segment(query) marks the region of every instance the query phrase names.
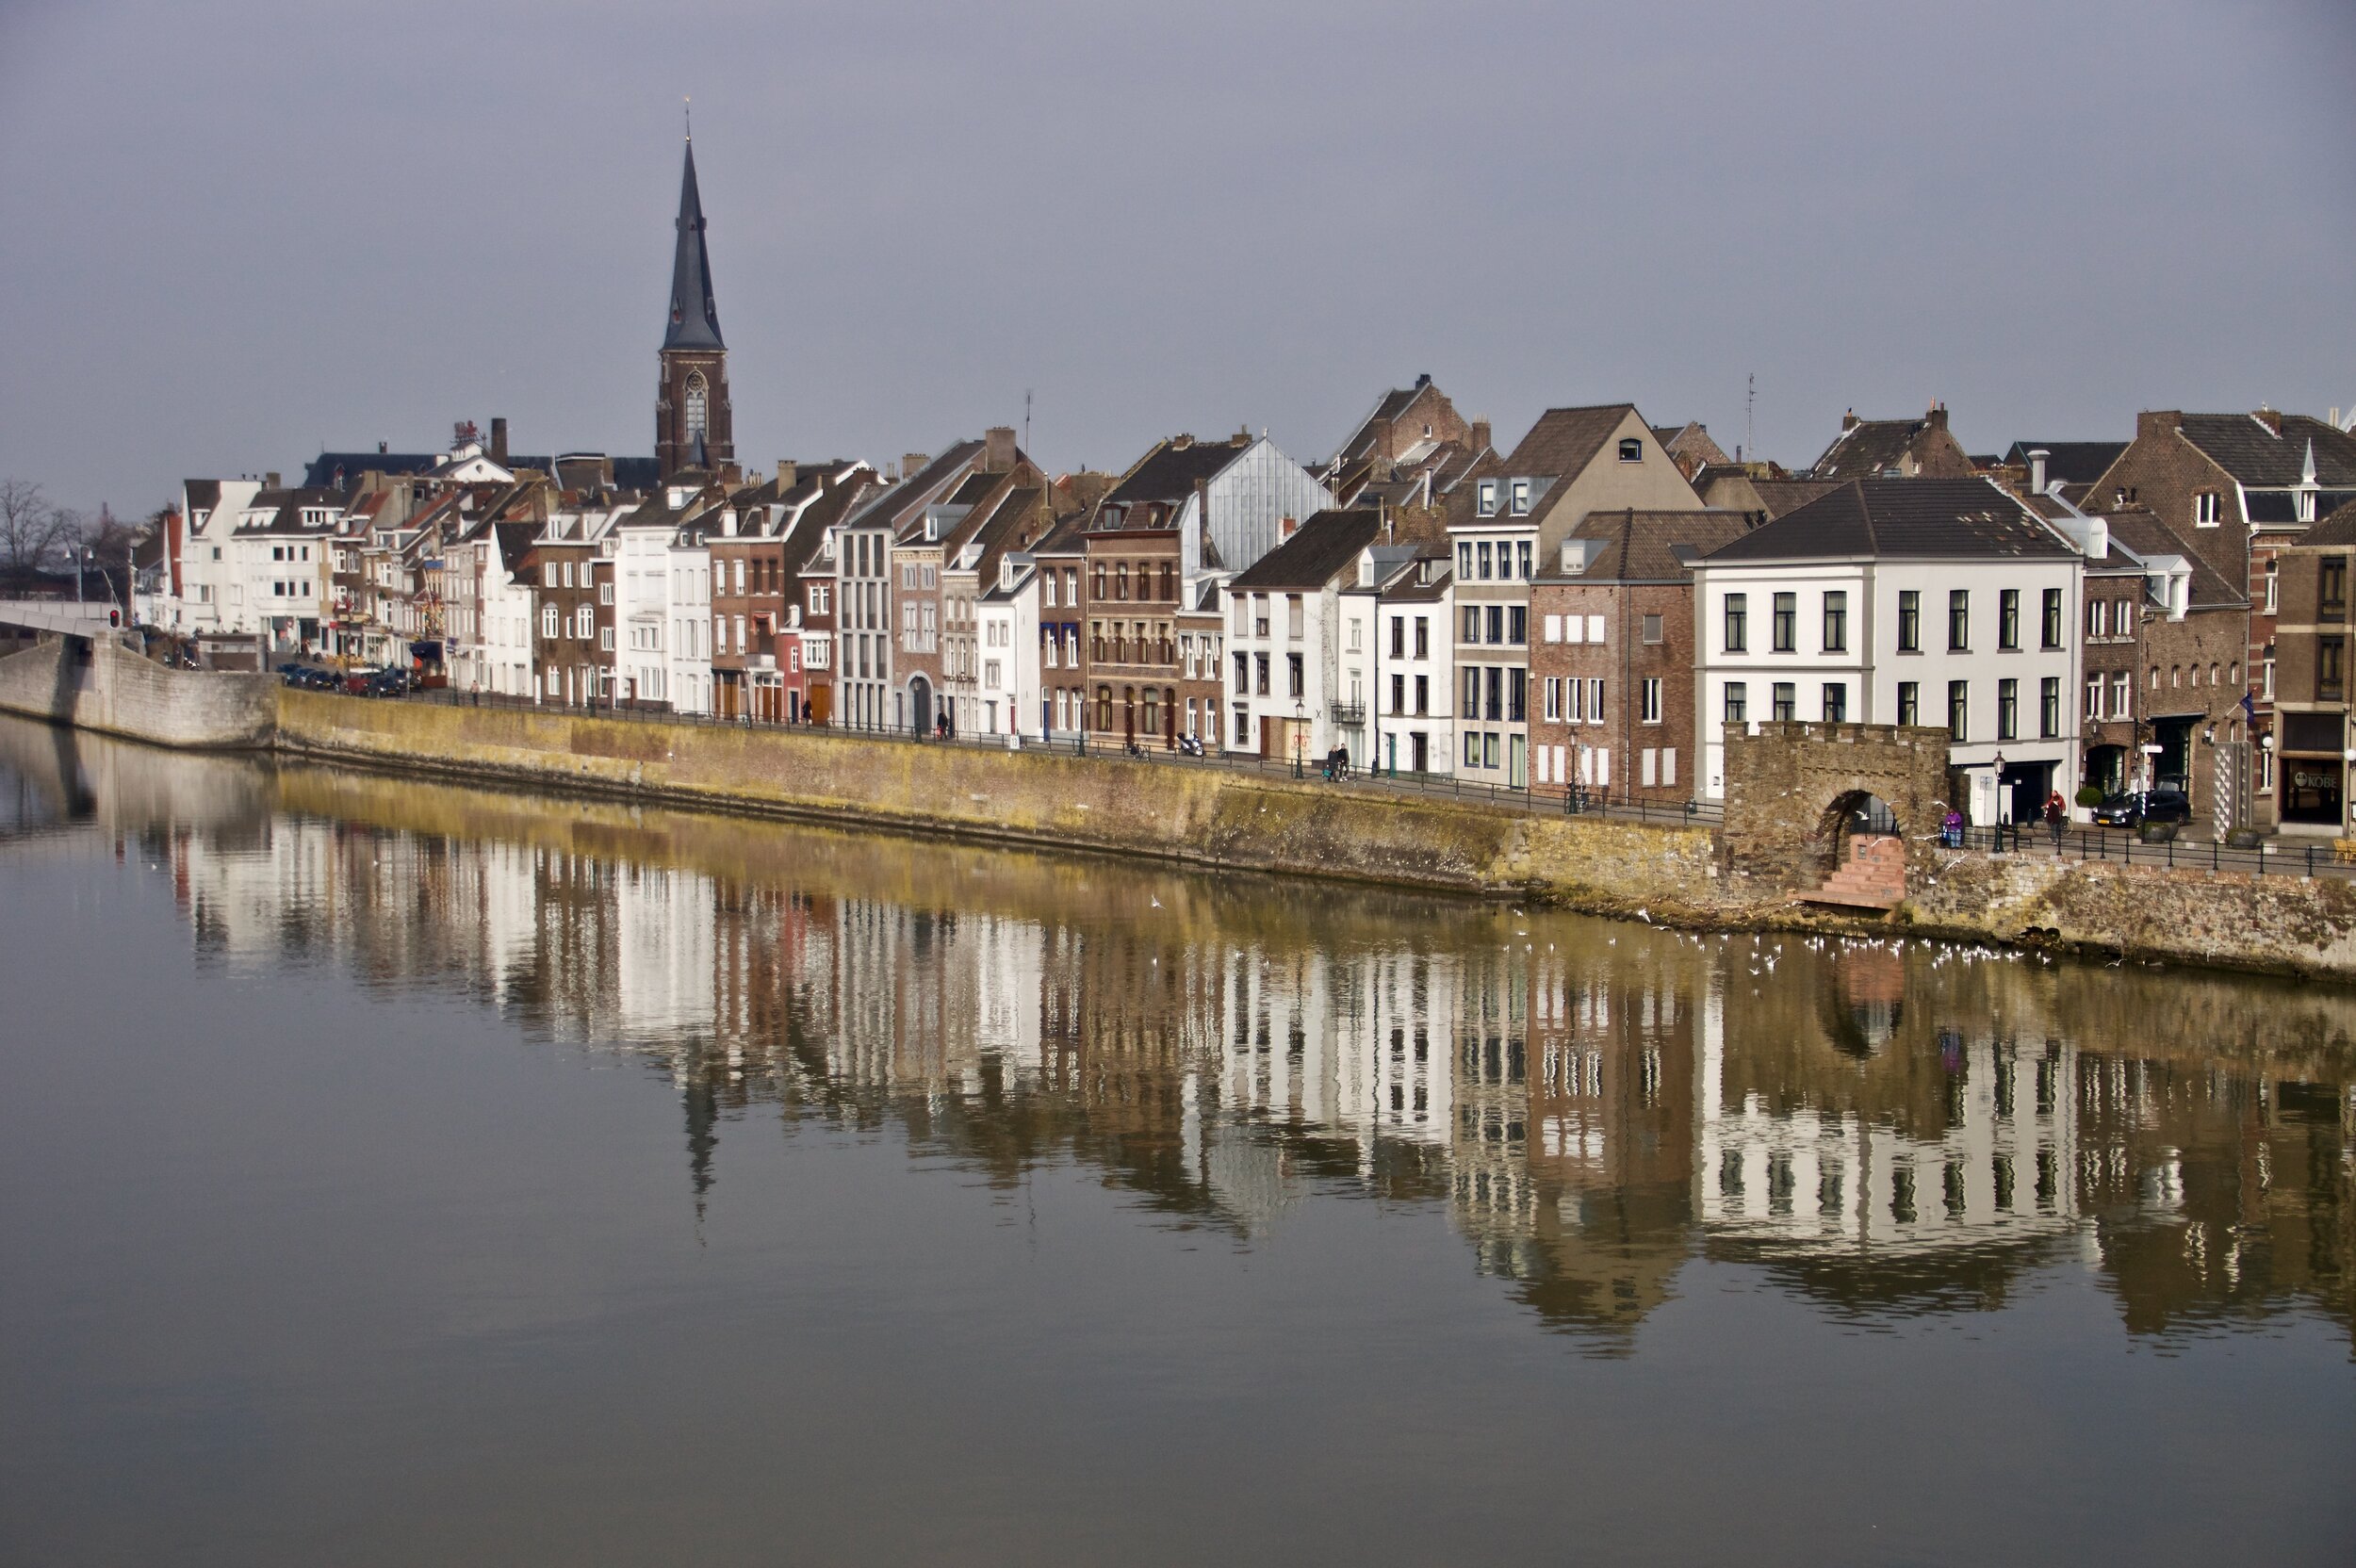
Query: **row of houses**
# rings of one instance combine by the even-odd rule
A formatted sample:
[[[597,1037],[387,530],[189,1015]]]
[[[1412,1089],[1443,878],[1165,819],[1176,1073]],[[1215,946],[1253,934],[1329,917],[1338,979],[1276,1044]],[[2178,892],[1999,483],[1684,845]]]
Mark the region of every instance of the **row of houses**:
[[[1507,450],[1427,377],[1383,394],[1328,454],[1301,464],[1262,435],[1158,440],[1121,472],[1046,473],[1006,426],[879,466],[849,459],[740,463],[692,146],[685,162],[651,459],[511,453],[504,420],[461,425],[440,452],[321,452],[300,479],[191,480],[148,552],[146,617],[218,662],[311,656],[417,664],[457,690],[513,699],[1004,742],[1235,753],[1299,762],[1346,755],[1352,767],[1673,804],[1721,797],[1723,726],[1784,718],[1945,728],[1960,802],[1978,822],[2025,819],[2053,792],[2178,786],[2214,824],[2338,831],[2346,814],[2346,539],[2356,490],[2356,416],[2143,412],[2130,442],[2018,441],[2004,454],[1967,452],[1939,403],[1914,419],[1845,419],[1817,460],[1800,471],[1719,449],[1700,424],[1653,426],[1628,401],[1549,409]]]

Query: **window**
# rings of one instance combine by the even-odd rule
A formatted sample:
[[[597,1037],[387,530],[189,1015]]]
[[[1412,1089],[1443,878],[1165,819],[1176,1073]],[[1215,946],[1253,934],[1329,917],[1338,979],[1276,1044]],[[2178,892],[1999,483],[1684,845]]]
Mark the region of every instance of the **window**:
[[[1948,725],[1951,741],[1960,743],[1968,740],[1968,681],[1953,680],[1948,683]]]
[[[1473,546],[1467,542],[1460,542],[1457,547],[1457,558],[1456,576],[1461,580],[1469,580],[1473,574]]]
[[[1530,580],[1532,575],[1532,543],[1525,540],[1518,543],[1516,547],[1517,565],[1517,576],[1520,580]]]
[[[706,382],[699,371],[690,375],[685,387],[685,435],[691,444],[705,438],[708,428],[708,393]]]
[[[614,630],[611,627],[599,629],[598,643],[601,650],[610,652],[614,650]]]
[[[2091,722],[2100,722],[2103,716],[2105,679],[2099,674],[2086,677],[2085,717]]]
[[[1542,690],[1542,713],[1546,722],[1562,722],[1562,690],[1564,683],[1561,678],[1548,677],[1544,679]]]
[[[1414,678],[1415,693],[1415,712],[1419,716],[1428,715],[1430,711],[1430,676],[1418,675]]]
[[[2020,590],[2006,589],[2000,592],[1999,638],[1999,650],[2013,651],[2020,649]]]
[[[2316,700],[2322,702],[2339,702],[2345,699],[2344,665],[2346,639],[2338,636],[2319,637],[2316,646]]]
[[[1969,594],[1967,590],[1951,590],[1949,596],[1949,614],[1948,645],[1951,652],[1969,651]]]
[[[553,561],[543,563],[543,587],[553,588],[557,585],[557,566]]]
[[[1389,657],[1396,660],[1405,658],[1405,622],[1403,616],[1393,615],[1390,619]]]
[[[1395,673],[1390,678],[1390,702],[1388,711],[1395,716],[1404,712],[1405,694],[1405,676]]]
[[[2221,513],[2219,494],[2212,490],[2197,493],[2194,498],[2194,523],[2197,528],[2214,528],[2219,525]]]
[[[1658,678],[1644,678],[1640,683],[1640,722],[1650,725],[1662,723],[1662,680]]]
[[[1486,607],[1486,641],[1492,645],[1501,645],[1504,642],[1504,606],[1493,604]]]
[[[1776,593],[1773,599],[1773,621],[1772,625],[1773,651],[1780,653],[1796,651],[1796,593]]]
[[[1498,483],[1494,480],[1484,480],[1479,482],[1477,493],[1477,514],[1482,516],[1492,516],[1497,512]]]
[[[2270,615],[2278,612],[2279,563],[2269,558],[2265,564],[2263,579],[2263,605],[2264,612]]]
[[[1463,673],[1461,703],[1461,717],[1467,719],[1479,718],[1480,673],[1476,667],[1466,666]]]
[[[1904,681],[1897,685],[1897,724],[1903,727],[1911,727],[1920,724],[1920,683],[1913,681]]]
[[[1419,615],[1415,621],[1414,658],[1420,661],[1430,658],[1429,640],[1429,619]]]
[[[1480,580],[1490,580],[1493,576],[1493,546],[1487,542],[1480,542],[1476,547],[1477,576]]]
[[[2009,741],[2018,739],[2018,692],[2019,680],[2008,678],[1998,680],[1997,740]]]
[[[1791,722],[1796,718],[1796,686],[1790,682],[1773,683],[1771,715],[1775,722]]]
[[[1846,684],[1840,682],[1824,683],[1822,689],[1822,718],[1827,724],[1846,723]]]
[[[1723,711],[1724,722],[1730,724],[1747,723],[1747,692],[1745,682],[1730,682],[1724,688]]]
[[[1915,590],[1902,590],[1899,595],[1898,622],[1898,649],[1902,652],[1921,652],[1921,593]]]
[[[1600,646],[1605,641],[1606,619],[1602,614],[1587,615],[1586,636],[1589,643]]]
[[[1471,645],[1480,642],[1481,614],[1479,607],[1468,605],[1463,609],[1463,629],[1460,641]]]
[[[1287,655],[1288,685],[1287,695],[1295,699],[1300,699],[1305,695],[1305,683],[1303,655],[1296,653]]]
[[[614,585],[610,580],[598,584],[598,603],[611,606],[614,601]]]
[[[2041,647],[2048,650],[2059,649],[2062,645],[2063,627],[2063,591],[2059,589],[2045,589],[2042,594],[2040,633]]]
[[[2318,611],[2322,617],[2337,620],[2346,615],[2348,562],[2343,557],[2325,557],[2318,563]]]
[[[1516,605],[1509,607],[1507,620],[1507,641],[1510,645],[1520,646],[1527,645],[1527,608]]]
[[[1841,652],[1846,650],[1847,607],[1845,591],[1828,591],[1823,596],[1823,650],[1826,652]]]
[[[1646,613],[1642,618],[1642,639],[1645,645],[1660,645],[1664,641],[1663,617],[1657,613]]]
[[[1530,508],[1530,482],[1527,479],[1513,479],[1511,483],[1511,511],[1515,515],[1527,515]]]
[[[542,634],[545,639],[554,640],[559,634],[559,612],[557,607],[552,604],[544,606],[542,619]]]
[[[1485,691],[1485,716],[1492,720],[1501,719],[1503,715],[1503,670],[1501,666],[1486,666],[1484,670]]]
[[[2042,739],[2053,739],[2059,737],[2061,723],[2061,681],[2059,677],[2047,677],[2041,678],[2039,696],[2039,732]]]
[[[1563,617],[1559,614],[1548,614],[1544,617],[1543,626],[1543,634],[1545,642],[1550,645],[1559,644],[1562,641]]]
[[[1618,460],[1623,463],[1637,463],[1643,461],[1643,444],[1641,438],[1629,437],[1621,439],[1618,443],[1617,449]]]
[[[1466,767],[1480,767],[1481,747],[1479,735],[1467,731],[1464,740],[1464,762]]]
[[[1747,652],[1747,628],[1746,595],[1736,593],[1726,595],[1724,602],[1723,618],[1724,651],[1730,653]]]
[[[1349,625],[1349,650],[1354,652],[1362,651],[1362,642],[1363,623],[1353,618]]]
[[[2128,672],[2119,672],[2111,676],[2110,717],[2116,721],[2130,718],[2132,711],[2132,677]]]

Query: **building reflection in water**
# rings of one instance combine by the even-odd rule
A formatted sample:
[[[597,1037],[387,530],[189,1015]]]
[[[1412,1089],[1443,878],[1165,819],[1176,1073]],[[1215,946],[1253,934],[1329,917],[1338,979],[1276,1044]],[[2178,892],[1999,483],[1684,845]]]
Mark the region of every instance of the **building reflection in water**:
[[[1350,1193],[1447,1209],[1477,1261],[1546,1321],[1607,1354],[1627,1350],[1696,1256],[1747,1265],[1828,1313],[1870,1318],[1999,1305],[2041,1268],[2090,1269],[2136,1334],[2183,1332],[2295,1311],[2352,1327],[2356,1103],[2345,1000],[2315,988],[2062,964],[1907,944],[1707,937],[1420,900],[391,782],[300,769],[204,775],[207,807],[190,809],[149,776],[182,764],[85,743],[61,762],[9,729],[1,752],[22,823],[88,820],[168,874],[205,960],[254,971],[334,962],[371,987],[467,995],[540,1038],[638,1054],[677,1086],[695,1203],[712,1200],[728,1125],[755,1115],[899,1130],[915,1152],[1011,1187],[1043,1161],[1083,1166],[1168,1221],[1251,1238],[1315,1197]]]

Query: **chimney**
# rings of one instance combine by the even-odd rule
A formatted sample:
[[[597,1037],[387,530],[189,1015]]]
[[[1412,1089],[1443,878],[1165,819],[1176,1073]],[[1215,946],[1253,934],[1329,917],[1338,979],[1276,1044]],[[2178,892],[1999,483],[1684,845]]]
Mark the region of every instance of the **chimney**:
[[[1418,373],[1414,385],[1414,390],[1420,390],[1430,385],[1432,379],[1429,373]]]
[[[1280,540],[1288,539],[1297,531],[1299,525],[1295,517],[1288,515],[1280,518]]]
[[[1014,466],[1016,459],[1016,433],[1012,427],[1001,426],[989,428],[985,433],[984,471],[994,474],[1009,472]]]
[[[2282,433],[2282,417],[2279,412],[2262,404],[2255,414],[2255,418],[2276,435],[2280,436]]]
[[[2049,450],[2041,448],[2028,451],[2030,481],[2030,488],[2033,495],[2044,495],[2047,489]]]
[[[900,477],[904,480],[911,480],[925,468],[929,462],[929,455],[917,452],[904,454]]]
[[[505,416],[494,416],[491,421],[491,431],[489,454],[492,461],[502,466],[508,466],[508,422]]]
[[[1491,421],[1484,416],[1471,421],[1469,443],[1475,454],[1493,447],[1493,434]]]
[[[777,482],[780,496],[798,484],[798,466],[792,460],[779,459],[777,467]]]
[[[1948,428],[1947,410],[1943,402],[1935,401],[1925,415],[1925,423],[1929,428],[1944,431]]]
[[[1845,433],[1855,429],[1859,422],[1852,407],[1845,412],[1841,423],[1841,430]]]
[[[1194,438],[1190,433],[1183,433],[1170,440],[1170,450],[1187,450],[1194,445]]]
[[[1247,427],[1241,427],[1230,442],[1231,446],[1239,449],[1249,447],[1252,439]]]
[[[267,471],[265,478],[265,488],[272,490],[280,489],[282,477],[280,471]]]
[[[385,454],[388,450],[388,443],[384,440],[380,440],[377,450],[381,454]]]
[[[2135,437],[2138,442],[2147,439],[2161,440],[2172,435],[2181,425],[2182,412],[2173,410],[2141,411],[2137,414]]]

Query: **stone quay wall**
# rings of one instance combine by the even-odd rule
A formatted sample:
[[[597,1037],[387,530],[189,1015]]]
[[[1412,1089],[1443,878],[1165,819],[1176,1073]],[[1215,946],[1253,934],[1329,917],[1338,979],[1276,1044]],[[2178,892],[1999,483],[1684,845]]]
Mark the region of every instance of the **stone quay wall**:
[[[191,749],[257,749],[272,745],[277,723],[277,681],[266,675],[171,669],[148,659],[112,634],[88,637],[51,636],[0,658],[0,710],[154,743]]]
[[[1909,898],[1886,919],[1817,909],[1792,902],[1793,879],[1760,855],[1745,867],[1721,830],[1543,815],[1215,768],[868,740],[821,730],[685,725],[562,711],[374,700],[280,690],[279,746],[324,761],[892,830],[1545,902],[1602,913],[1713,928],[1898,932],[2356,981],[2356,886],[2331,878],[2269,877],[1939,850],[1909,833]],[[1935,788],[1918,756],[1873,759],[1853,772],[1789,786],[1813,799],[1827,787],[1870,788],[1905,812]],[[1795,840],[1784,848],[1803,880],[1814,850]]]

